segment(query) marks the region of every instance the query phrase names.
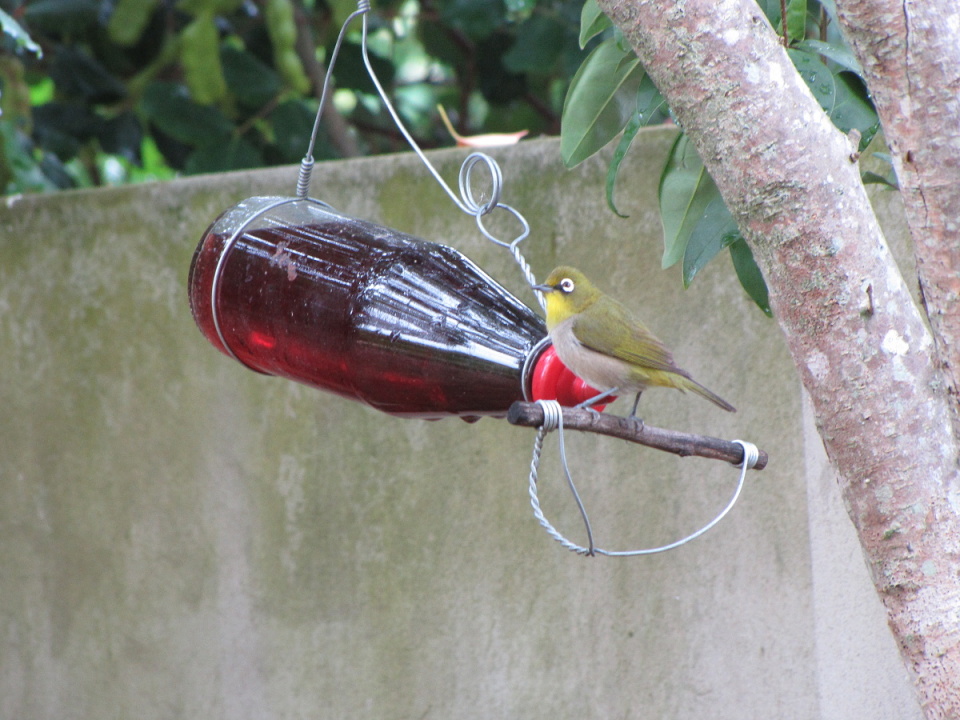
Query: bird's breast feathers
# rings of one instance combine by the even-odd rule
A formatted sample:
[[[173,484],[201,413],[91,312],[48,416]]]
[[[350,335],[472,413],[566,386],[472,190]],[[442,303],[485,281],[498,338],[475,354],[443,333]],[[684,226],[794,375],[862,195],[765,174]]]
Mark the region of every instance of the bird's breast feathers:
[[[599,390],[605,390],[616,387],[632,386],[634,382],[630,366],[622,360],[596,351],[585,345],[578,339],[574,329],[577,317],[570,317],[556,325],[550,333],[557,354],[566,366],[575,374]]]

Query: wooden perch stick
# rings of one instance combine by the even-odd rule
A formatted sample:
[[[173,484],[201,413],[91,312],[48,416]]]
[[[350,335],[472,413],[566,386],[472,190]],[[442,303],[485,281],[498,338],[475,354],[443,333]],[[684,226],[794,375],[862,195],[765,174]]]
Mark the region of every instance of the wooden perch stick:
[[[736,465],[742,461],[744,453],[742,447],[735,443],[717,438],[663,429],[643,424],[639,419],[632,419],[619,416],[595,413],[588,410],[564,407],[563,412],[563,427],[567,429],[603,434],[683,456],[695,456],[726,461]],[[538,427],[543,424],[544,416],[542,407],[536,403],[517,401],[511,406],[506,417],[512,425]],[[754,469],[761,470],[767,465],[768,455],[761,450]]]

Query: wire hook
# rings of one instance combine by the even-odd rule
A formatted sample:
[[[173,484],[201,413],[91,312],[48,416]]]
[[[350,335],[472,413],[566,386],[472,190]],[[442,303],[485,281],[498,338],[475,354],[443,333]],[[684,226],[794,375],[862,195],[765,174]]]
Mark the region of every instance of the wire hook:
[[[335,64],[349,24],[359,15],[362,19],[361,53],[365,68],[385,108],[404,138],[423,164],[456,206],[464,213],[475,217],[479,231],[487,239],[510,250],[530,286],[537,284],[531,269],[519,249],[519,244],[530,235],[530,225],[520,212],[510,206],[500,202],[503,186],[503,175],[499,164],[490,156],[481,152],[473,152],[463,162],[458,177],[459,197],[450,187],[426,156],[404,124],[379,80],[370,60],[367,41],[368,27],[367,13],[371,10],[370,0],[358,0],[357,8],[344,22],[329,60],[318,109],[306,154],[301,163],[296,192],[299,198],[307,198],[314,161],[313,153],[320,125],[321,116],[326,105]],[[500,207],[515,217],[521,225],[521,231],[513,241],[507,243],[495,237],[485,226],[482,218]],[[472,189],[471,176],[476,165],[481,162],[486,165],[491,175],[490,198],[482,203],[477,201]],[[544,303],[541,293],[537,292],[536,297],[542,308]]]
[[[464,205],[464,211],[470,214],[478,215],[484,215],[489,213],[499,205],[503,182],[502,171],[498,164],[489,156],[480,152],[474,152],[467,157],[461,166],[458,179],[460,195]],[[482,205],[474,199],[471,181],[471,177],[474,167],[480,162],[485,163],[491,175],[491,199]]]
[[[355,18],[362,15],[364,19],[364,56],[366,56],[366,14],[371,9],[370,0],[358,0],[357,9],[346,18],[339,33],[329,60],[320,96],[319,103],[306,153],[301,162],[296,191],[296,196],[302,199],[307,197],[314,162],[313,153],[319,130],[321,118],[326,105],[335,64],[348,27]]]
[[[371,10],[370,0],[358,0],[357,9],[346,18],[331,53],[306,154],[301,162],[296,192],[299,199],[307,199],[314,161],[313,154],[323,112],[327,103],[334,67],[349,24],[359,16],[362,20],[361,53],[365,68],[385,108],[410,147],[451,200],[462,212],[475,217],[478,229],[483,236],[497,245],[510,250],[531,287],[537,284],[531,269],[518,247],[530,234],[530,224],[518,210],[501,202],[503,176],[501,168],[493,158],[483,152],[473,152],[462,163],[458,178],[459,196],[454,192],[429,160],[405,126],[376,75],[369,57],[367,37],[368,31],[367,13]],[[717,524],[732,509],[742,490],[747,470],[755,465],[759,456],[756,446],[740,440],[733,441],[743,446],[744,452],[739,480],[732,498],[714,519],[692,534],[667,545],[639,550],[611,551],[596,547],[588,514],[576,488],[567,463],[563,433],[562,407],[555,401],[540,400],[545,420],[539,429],[534,445],[529,482],[529,493],[535,516],[547,533],[567,549],[582,555],[600,555],[620,557],[654,554],[677,548],[699,537]],[[546,434],[558,429],[561,462],[569,488],[578,507],[586,530],[588,546],[582,547],[570,541],[557,531],[544,515],[538,498],[537,481],[542,447]],[[520,223],[521,231],[510,243],[499,239],[485,227],[483,218],[499,208],[512,215]],[[475,167],[482,162],[491,175],[489,199],[482,195],[479,201],[474,194],[472,178]],[[534,291],[541,307],[546,307],[542,292]]]

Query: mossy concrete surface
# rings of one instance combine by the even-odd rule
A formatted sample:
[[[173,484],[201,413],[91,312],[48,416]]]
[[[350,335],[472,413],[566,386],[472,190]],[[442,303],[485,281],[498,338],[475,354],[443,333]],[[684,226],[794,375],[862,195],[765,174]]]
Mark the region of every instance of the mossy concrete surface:
[[[255,374],[217,352],[192,323],[185,279],[194,247],[213,218],[246,196],[293,193],[295,168],[201,177],[145,186],[8,199],[0,210],[0,677],[0,717],[22,720],[349,718],[833,718],[877,720],[920,716],[777,328],[745,299],[726,256],[709,266],[685,292],[675,269],[663,272],[656,194],[658,174],[675,134],[659,129],[642,134],[621,171],[617,200],[625,221],[605,208],[603,158],[567,172],[554,139],[494,151],[506,177],[503,200],[526,215],[533,230],[524,248],[538,278],[560,263],[577,265],[642,315],[692,374],[741,409],[732,416],[691,395],[651,390],[640,405],[648,424],[752,441],[770,454],[768,469],[750,473],[741,499],[729,517],[701,539],[670,553],[635,559],[583,558],[567,552],[545,534],[531,515],[526,481],[534,433],[497,420],[402,420],[289,381]],[[675,457],[608,439],[567,433],[567,452],[600,546],[617,549],[664,544],[702,525],[726,502],[738,471],[716,462]],[[457,247],[528,303],[534,302],[509,254],[480,237],[473,220],[456,209],[412,154],[317,165],[311,194],[350,214]],[[562,478],[554,434],[544,450],[540,497],[547,516],[579,543],[584,535]],[[446,150],[429,156],[452,185],[465,152]],[[490,221],[505,239],[516,233],[508,215]]]

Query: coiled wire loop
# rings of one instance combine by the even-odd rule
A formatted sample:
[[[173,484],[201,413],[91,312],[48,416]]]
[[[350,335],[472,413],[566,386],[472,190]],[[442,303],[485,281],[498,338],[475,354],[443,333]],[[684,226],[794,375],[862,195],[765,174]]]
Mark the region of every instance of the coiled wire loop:
[[[368,29],[367,14],[371,8],[369,0],[359,0],[357,10],[347,17],[340,31],[329,61],[318,108],[306,155],[301,162],[296,191],[298,197],[307,198],[314,163],[313,152],[319,130],[321,117],[327,101],[335,63],[349,24],[358,16],[362,18],[361,53],[366,70],[380,98],[395,124],[413,151],[456,206],[463,212],[476,218],[478,228],[482,235],[491,241],[509,250],[520,267],[526,281],[531,287],[537,284],[531,269],[519,249],[519,244],[530,235],[529,224],[522,214],[512,207],[500,202],[503,186],[503,175],[498,163],[490,156],[481,152],[471,153],[464,161],[459,172],[459,196],[454,192],[429,160],[405,126],[376,75],[369,57],[367,39]],[[519,222],[522,231],[511,241],[505,242],[495,237],[484,224],[483,217],[498,208],[505,210]],[[481,162],[485,164],[491,175],[489,198],[482,201],[476,200],[472,190],[471,175],[476,164]],[[545,307],[542,293],[535,291],[540,307]]]

